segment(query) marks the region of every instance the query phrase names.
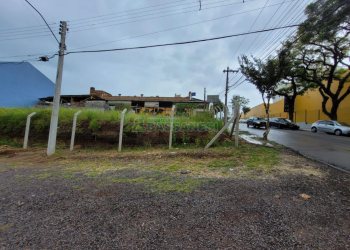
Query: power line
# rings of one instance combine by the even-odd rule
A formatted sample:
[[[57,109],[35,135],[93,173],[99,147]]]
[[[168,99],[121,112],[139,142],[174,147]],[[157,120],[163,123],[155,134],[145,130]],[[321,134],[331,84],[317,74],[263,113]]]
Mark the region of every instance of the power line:
[[[117,40],[99,43],[91,45],[76,48],[74,49],[79,49],[97,46],[99,45],[117,42],[134,38],[157,34],[168,31],[183,28],[200,24],[211,21],[215,21],[221,19],[226,18],[237,15],[252,12],[261,9],[261,7],[244,11],[238,12],[223,16],[211,19],[209,19],[198,22],[185,25],[173,27],[166,29],[148,33],[138,35],[119,39]],[[43,53],[41,54],[35,53],[20,55],[8,56],[0,57],[1,58],[6,58],[25,57],[29,57],[37,55],[48,54],[52,54],[56,52],[50,52],[48,53]],[[5,41],[21,39],[29,39],[39,37],[43,37],[41,36],[25,36],[23,37],[9,38],[1,40],[0,41]],[[278,3],[267,6],[268,7],[270,7],[275,6],[280,4],[281,3]],[[233,76],[234,78],[236,75]],[[231,78],[230,80],[232,80],[232,77]]]
[[[76,25],[74,22],[70,22],[73,31],[73,28],[78,28],[94,26],[117,22],[132,20],[136,18],[140,18],[145,17],[152,16],[160,14],[165,14],[169,15],[176,14],[181,14],[186,10],[191,10],[188,12],[198,12],[198,5],[199,4],[191,2],[193,3],[187,3],[184,5],[190,5],[190,6],[175,10],[172,9],[166,10],[168,12],[164,12],[164,10],[158,11],[156,10],[150,10],[154,12],[153,13],[143,14],[145,12],[151,12],[149,11],[145,11],[140,13],[132,14],[133,15],[128,14],[127,13],[125,18],[125,15],[121,15],[100,20],[94,21],[86,21],[82,24],[80,24]],[[204,6],[208,6],[232,1],[234,0],[207,0],[208,3],[202,5]],[[223,4],[210,7],[206,8],[202,8],[202,10],[210,9],[215,7],[219,7],[229,5],[240,4],[243,2],[235,0],[237,1],[227,4]],[[172,14],[173,11],[177,11],[173,13]],[[174,7],[178,7],[176,6],[171,6]],[[257,0],[253,0],[251,1],[255,1]],[[215,2],[210,2],[213,1]],[[95,23],[90,23],[93,22]]]
[[[116,23],[113,23],[114,21],[105,22],[83,25],[89,28],[78,29],[76,31],[74,28],[74,25],[72,29],[71,29],[73,32],[90,31],[91,29],[104,28],[115,26],[132,23],[157,19],[176,15],[181,14],[186,14],[195,12],[199,12],[197,8],[192,10],[186,11],[180,11],[174,12],[167,14],[155,16],[147,18],[139,19],[135,20],[131,19],[126,19],[124,22],[123,20]],[[238,1],[234,3],[227,4],[212,6],[213,7],[202,8],[201,12],[207,10],[216,8],[225,7],[236,4],[238,4]],[[103,25],[106,23],[112,23],[112,24]],[[84,26],[78,26],[80,27],[75,27],[76,28],[80,28]],[[146,15],[150,17],[150,14]],[[140,16],[138,17],[142,17],[144,16]],[[155,13],[151,14],[154,15],[154,14]]]
[[[59,45],[59,41],[53,32],[51,28],[47,22],[44,17],[28,0],[24,0],[40,15],[40,16],[43,20],[53,36]]]
[[[262,12],[266,6],[269,1],[270,0],[266,0],[264,5],[261,9],[257,16],[256,17],[250,27],[249,30],[250,31],[252,30],[256,22],[260,16]],[[235,56],[240,49],[242,45],[245,40],[245,38],[244,36],[239,44],[237,49],[235,50],[234,54]]]
[[[113,16],[120,13],[121,14],[126,13],[124,14],[129,14],[133,12],[138,12],[141,10],[149,9],[155,7],[165,6],[175,4],[173,3],[183,2],[187,0],[176,0],[178,1],[173,1],[163,4],[154,5],[138,8],[130,9],[122,11],[120,11],[112,13],[95,16],[82,18],[74,19],[73,19],[68,22],[72,23],[74,22],[85,21],[91,19],[95,19],[102,18],[108,16]],[[173,7],[175,6],[171,6],[169,7]],[[176,4],[175,7],[177,6]]]
[[[162,6],[163,5],[157,5],[162,8],[154,8],[147,10],[142,10],[142,8],[139,10],[130,11],[130,10],[123,11],[112,14],[102,15],[101,16],[84,18],[83,21],[78,21],[72,20],[71,19],[70,24],[78,25],[85,24],[84,27],[87,23],[94,22],[99,22],[103,21],[112,20],[125,17],[132,18],[139,17],[141,17],[136,15],[140,14],[149,13],[149,14],[145,15],[146,16],[155,14],[174,9],[178,7],[184,6],[188,8],[185,9],[191,9],[196,8],[196,12],[198,12],[198,3],[191,1],[192,2],[188,2],[169,6],[161,7]],[[207,5],[224,2],[230,1],[234,1],[232,0],[207,0],[205,1]],[[171,3],[165,4],[167,5],[179,2],[179,1],[176,1]],[[150,13],[148,12],[153,12],[155,13]],[[250,0],[253,1],[257,1],[255,0]],[[236,3],[240,3],[242,2],[238,2]],[[106,17],[109,16],[111,17]]]
[[[264,41],[264,47],[275,46],[272,44],[274,44],[282,38],[284,38],[285,34],[289,33],[288,32],[287,30],[283,31],[278,31],[276,34],[272,35],[270,41]],[[283,16],[283,18],[278,22],[283,22],[283,20],[287,19],[287,22],[284,24],[289,24],[293,22],[294,20],[298,20],[299,21],[302,17],[303,13],[302,12],[300,13],[294,17],[289,15],[288,14]],[[274,51],[274,48],[271,49],[273,50],[268,49],[264,49],[263,55],[267,54],[268,55]],[[293,9],[296,7],[299,0],[292,6],[292,10]],[[277,48],[279,45],[280,44],[277,44]]]
[[[98,53],[105,52],[120,51],[129,50],[142,49],[160,47],[188,44],[195,43],[210,41],[223,39],[240,36],[259,33],[271,31],[275,30],[288,28],[300,26],[300,24],[293,24],[295,25],[291,25],[266,29],[248,32],[229,35],[223,36],[204,39],[194,40],[181,42],[169,43],[161,44],[149,45],[133,47],[118,48],[110,49],[93,50],[73,51],[67,52],[66,55],[70,54],[87,53]]]
[[[38,31],[36,27],[35,29],[16,31],[11,31],[1,32],[1,29],[0,31],[0,35],[6,35],[6,38],[1,40],[0,41],[6,41],[24,39],[28,39],[35,38],[36,36],[40,37],[49,36],[50,32],[48,31],[44,31],[41,27]],[[205,22],[213,21],[233,16],[242,14],[247,13],[261,9],[262,8],[256,8],[248,10],[239,12],[237,12],[232,14],[219,17],[212,19],[205,20],[192,24],[187,25],[190,26],[198,24]],[[144,19],[140,20],[135,20],[130,22],[118,23],[112,25],[95,27],[96,28],[103,28],[111,26],[123,24],[127,23],[143,21],[148,20],[149,19]],[[153,32],[140,35],[134,36],[131,38],[137,37],[144,36],[148,34],[152,34],[161,33],[161,31],[156,31],[158,32]],[[265,7],[271,7],[281,4],[279,3],[275,3]],[[165,16],[157,16],[150,19],[158,18],[163,17]],[[75,32],[86,30],[91,30],[89,29],[85,29],[81,30],[75,30]],[[172,28],[168,29],[163,30],[165,31],[172,30]],[[186,25],[184,25],[179,27],[179,28],[186,27]],[[116,40],[116,41],[125,40],[123,39],[118,39],[120,40]],[[177,30],[177,27],[173,28]],[[296,1],[294,0],[289,0],[292,1]],[[174,13],[172,14],[176,14],[178,13]],[[102,43],[100,44],[104,44],[106,43]]]
[[[256,8],[254,9],[247,10],[245,11],[237,12],[227,15],[214,18],[210,19],[208,19],[197,22],[184,25],[178,26],[173,27],[162,30],[151,32],[133,36],[128,37],[119,39],[117,40],[109,41],[95,44],[81,47],[74,49],[78,49],[92,47],[104,44],[107,44],[121,41],[130,39],[135,38],[151,35],[157,34],[173,30],[184,28],[196,25],[205,23],[206,22],[216,21],[222,19],[234,16],[251,12],[262,9],[260,8]],[[268,6],[268,7],[277,5],[280,3],[278,3]]]

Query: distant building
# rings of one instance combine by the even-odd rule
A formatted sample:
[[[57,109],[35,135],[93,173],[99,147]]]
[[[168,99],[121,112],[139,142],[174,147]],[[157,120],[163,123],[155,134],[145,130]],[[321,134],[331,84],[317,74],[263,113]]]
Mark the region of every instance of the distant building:
[[[54,93],[54,83],[38,70],[31,64],[27,62],[0,62],[0,107],[28,107],[36,105],[39,97],[51,95]]]
[[[97,90],[91,86],[89,94],[79,95],[61,95],[61,103],[66,106],[76,106],[93,108],[106,109],[118,109],[121,107],[130,107],[137,113],[169,113],[173,105],[186,103],[189,104],[206,104],[206,102],[202,100],[194,98],[189,94],[189,96],[183,97],[177,94],[173,97],[167,97],[153,96],[147,97],[142,94],[139,96],[122,96],[121,94],[114,96],[107,92],[101,90]],[[53,96],[48,96],[50,97],[39,98],[41,104],[51,104],[53,100]]]

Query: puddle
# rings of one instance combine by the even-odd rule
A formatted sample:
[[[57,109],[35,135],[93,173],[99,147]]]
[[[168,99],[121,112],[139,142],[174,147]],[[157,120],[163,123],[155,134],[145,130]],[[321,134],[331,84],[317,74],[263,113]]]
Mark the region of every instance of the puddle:
[[[255,139],[259,137],[255,135],[247,135],[241,134],[240,137],[241,138],[246,141],[252,144],[268,146],[269,147],[273,147],[273,145],[269,143],[263,142],[257,139]]]

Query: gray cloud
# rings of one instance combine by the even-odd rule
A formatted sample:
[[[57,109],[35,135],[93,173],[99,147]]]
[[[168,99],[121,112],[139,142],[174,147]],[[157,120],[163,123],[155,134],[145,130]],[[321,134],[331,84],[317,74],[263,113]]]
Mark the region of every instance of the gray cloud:
[[[115,94],[135,95],[139,94],[173,96],[175,93],[185,95],[190,91],[197,92],[200,99],[203,95],[203,88],[207,87],[207,94],[223,94],[225,79],[222,70],[228,66],[238,68],[237,57],[241,54],[253,54],[257,57],[267,50],[259,42],[272,37],[272,32],[271,37],[263,35],[252,35],[245,38],[240,37],[197,44],[141,50],[94,54],[85,54],[69,55],[65,58],[62,93],[88,93],[90,85]],[[193,23],[230,14],[261,7],[265,4],[265,0],[246,0],[244,4],[237,0],[203,0],[203,5],[219,1],[216,5],[239,2],[229,6],[160,18],[101,28],[95,28],[91,26],[89,31],[76,32],[78,25],[90,24],[84,21],[79,24],[73,21],[69,23],[70,29],[67,38],[67,44],[68,50],[115,40]],[[88,49],[97,49],[136,46],[140,45],[181,41],[225,35],[248,31],[259,11],[252,12],[231,17],[147,36],[94,46]],[[49,36],[5,41],[1,40],[12,37],[2,35],[1,30],[9,28],[43,25],[42,21],[32,9],[21,0],[2,1],[0,11],[0,35],[1,57],[26,54],[53,52],[57,50],[57,44],[53,38]],[[127,13],[123,18],[133,19],[132,12],[125,11],[135,8],[171,3],[171,1],[129,1],[123,0],[117,1],[109,0],[91,1],[77,0],[73,1],[65,0],[31,0],[32,4],[36,6],[50,22],[58,22],[62,20],[72,20],[118,12]],[[271,21],[269,27],[281,25],[291,22],[293,17],[300,13],[309,0],[286,0],[278,12]],[[260,95],[251,84],[245,83],[230,92],[230,96],[237,94],[250,98],[250,107],[261,103]],[[49,62],[32,62],[36,67],[54,81],[56,75],[57,57]],[[278,6],[265,8],[252,30],[264,27]],[[283,2],[285,0],[267,0],[269,5]],[[27,57],[13,58],[0,58],[0,60],[23,60]],[[185,0],[179,3],[191,3],[195,5],[197,1]],[[168,13],[165,8],[157,15]],[[234,77],[232,84],[240,77]],[[279,15],[283,18],[277,23]],[[175,7],[171,10],[181,10]],[[239,46],[240,50],[234,54]],[[47,31],[43,26],[42,31]],[[277,38],[275,45],[279,42]]]

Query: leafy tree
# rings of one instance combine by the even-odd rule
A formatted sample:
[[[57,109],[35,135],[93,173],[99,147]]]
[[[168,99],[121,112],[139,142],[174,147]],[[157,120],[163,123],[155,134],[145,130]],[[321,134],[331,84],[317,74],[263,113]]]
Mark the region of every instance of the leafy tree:
[[[243,106],[242,109],[243,113],[246,114],[251,110],[251,108],[247,106]]]
[[[253,57],[251,61],[247,56],[244,55],[239,59],[241,71],[246,78],[250,82],[257,88],[261,95],[265,109],[266,114],[267,118],[266,128],[263,137],[266,141],[270,130],[269,125],[269,118],[270,100],[274,93],[274,90],[281,79],[281,73],[280,66],[276,60],[269,58],[264,62],[259,59]]]
[[[249,103],[249,99],[246,98],[238,95],[234,95],[231,100],[233,108],[234,107],[238,104],[241,108],[248,104]],[[232,136],[234,131],[235,126],[238,121],[241,116],[240,114],[238,120],[236,117],[232,125],[230,136]]]
[[[248,104],[249,103],[249,99],[246,98],[238,95],[234,95],[231,100],[233,106],[234,105],[237,103],[241,106],[239,107],[242,107]]]
[[[316,84],[322,97],[322,110],[330,119],[337,120],[337,111],[340,104],[346,97],[350,95],[350,67],[349,58],[350,43],[349,39],[350,29],[350,1],[346,0],[319,0],[309,5],[306,10],[307,19],[299,28],[298,33],[301,52],[297,59],[300,61],[300,67],[303,71],[302,76],[304,80]],[[327,107],[329,102],[331,103],[330,108]]]
[[[312,82],[306,81],[300,76],[304,73],[299,67],[299,61],[295,59],[300,51],[293,45],[292,41],[288,41],[284,43],[282,49],[278,52],[278,56],[271,60],[276,60],[275,64],[279,65],[281,73],[281,80],[273,91],[275,95],[283,96],[288,105],[288,111],[289,119],[294,121],[294,117],[295,101],[297,96],[302,95],[309,89],[316,86]]]

